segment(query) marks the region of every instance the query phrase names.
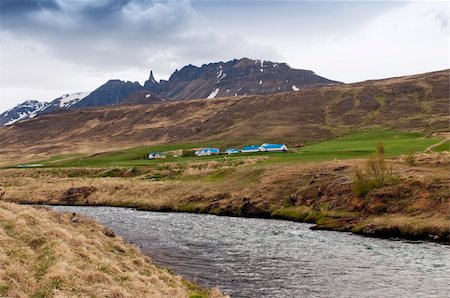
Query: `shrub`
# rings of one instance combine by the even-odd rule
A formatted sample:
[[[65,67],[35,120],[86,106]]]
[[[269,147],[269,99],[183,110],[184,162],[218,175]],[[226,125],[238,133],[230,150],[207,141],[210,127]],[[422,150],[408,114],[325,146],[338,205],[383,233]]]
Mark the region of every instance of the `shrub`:
[[[415,166],[417,162],[416,159],[415,155],[413,154],[409,154],[404,157],[404,159],[405,163],[410,166]]]
[[[385,152],[383,143],[377,144],[376,153],[374,157],[368,159],[364,167],[355,167],[354,171],[353,184],[353,189],[355,193],[361,196],[365,195],[372,190],[378,188],[385,186],[397,184],[399,181],[399,177],[393,170],[392,166],[388,165],[385,159]]]

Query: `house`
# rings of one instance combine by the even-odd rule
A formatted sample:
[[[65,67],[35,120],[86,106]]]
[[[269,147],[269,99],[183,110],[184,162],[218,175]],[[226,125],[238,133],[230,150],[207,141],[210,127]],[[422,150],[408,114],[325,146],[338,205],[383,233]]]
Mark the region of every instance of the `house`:
[[[151,152],[150,154],[149,152],[148,158],[151,159],[162,159],[166,158],[166,154],[158,152]]]
[[[288,151],[286,145],[282,144],[270,144],[264,143],[266,144],[262,144],[259,148],[259,151],[273,152],[274,151],[282,151],[280,152]]]
[[[225,151],[226,154],[236,154],[240,153],[240,150],[238,149],[231,148],[227,148]]]
[[[201,156],[218,155],[220,152],[221,151],[217,148],[203,148],[203,149],[196,151],[195,154],[197,156]]]
[[[246,146],[241,149],[241,152],[244,153],[259,152],[260,150],[259,151],[260,146],[256,145],[252,145],[250,146]]]

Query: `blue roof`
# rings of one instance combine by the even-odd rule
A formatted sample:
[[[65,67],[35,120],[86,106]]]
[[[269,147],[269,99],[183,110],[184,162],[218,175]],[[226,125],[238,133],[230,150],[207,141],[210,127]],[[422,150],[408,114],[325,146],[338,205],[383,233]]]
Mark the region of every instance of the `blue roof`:
[[[204,148],[199,151],[204,152],[205,152],[209,151],[213,153],[218,153],[220,152],[218,148]]]

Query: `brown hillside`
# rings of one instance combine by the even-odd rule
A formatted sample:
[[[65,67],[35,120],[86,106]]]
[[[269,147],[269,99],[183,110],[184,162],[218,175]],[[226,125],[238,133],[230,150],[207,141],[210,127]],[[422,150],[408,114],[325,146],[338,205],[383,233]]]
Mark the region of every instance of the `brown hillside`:
[[[285,142],[289,144],[331,137],[350,130],[378,126],[402,130],[430,132],[448,130],[449,112],[449,69],[438,72],[352,84],[309,89],[264,96],[252,96],[196,100],[147,105],[123,106],[115,106],[71,111],[46,115],[0,129],[0,163],[19,156],[23,159],[44,155],[67,152],[96,152],[121,148],[167,142],[184,142],[214,140],[221,140],[229,144],[268,141]]]

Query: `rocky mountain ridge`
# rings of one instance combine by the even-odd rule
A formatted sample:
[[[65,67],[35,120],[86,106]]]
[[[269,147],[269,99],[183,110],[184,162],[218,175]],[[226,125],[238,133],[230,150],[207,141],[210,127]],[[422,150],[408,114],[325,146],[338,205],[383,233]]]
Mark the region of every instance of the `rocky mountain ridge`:
[[[205,64],[200,67],[189,65],[175,71],[168,80],[162,80],[158,82],[154,79],[153,72],[150,73],[150,78],[144,83],[144,88],[151,91],[160,96],[166,97],[176,100],[238,96],[243,95],[270,94],[289,91],[297,91],[308,87],[343,84],[342,83],[324,78],[317,75],[312,71],[292,68],[288,64],[261,60],[254,60],[245,58],[224,62]]]
[[[10,124],[44,114],[60,111],[100,106],[105,106],[121,104],[143,104],[192,99],[230,97],[245,95],[256,95],[271,94],[289,91],[297,91],[307,88],[319,86],[337,85],[342,83],[321,77],[309,70],[294,69],[284,63],[244,58],[225,62],[220,62],[205,64],[200,67],[188,65],[174,72],[168,80],[156,81],[151,70],[148,80],[142,85],[136,82],[117,80],[110,80],[92,92],[84,92],[64,95],[48,103],[41,103],[42,107],[38,107],[24,113],[21,109],[24,103],[0,115],[0,125]],[[147,96],[151,95],[151,100]]]

